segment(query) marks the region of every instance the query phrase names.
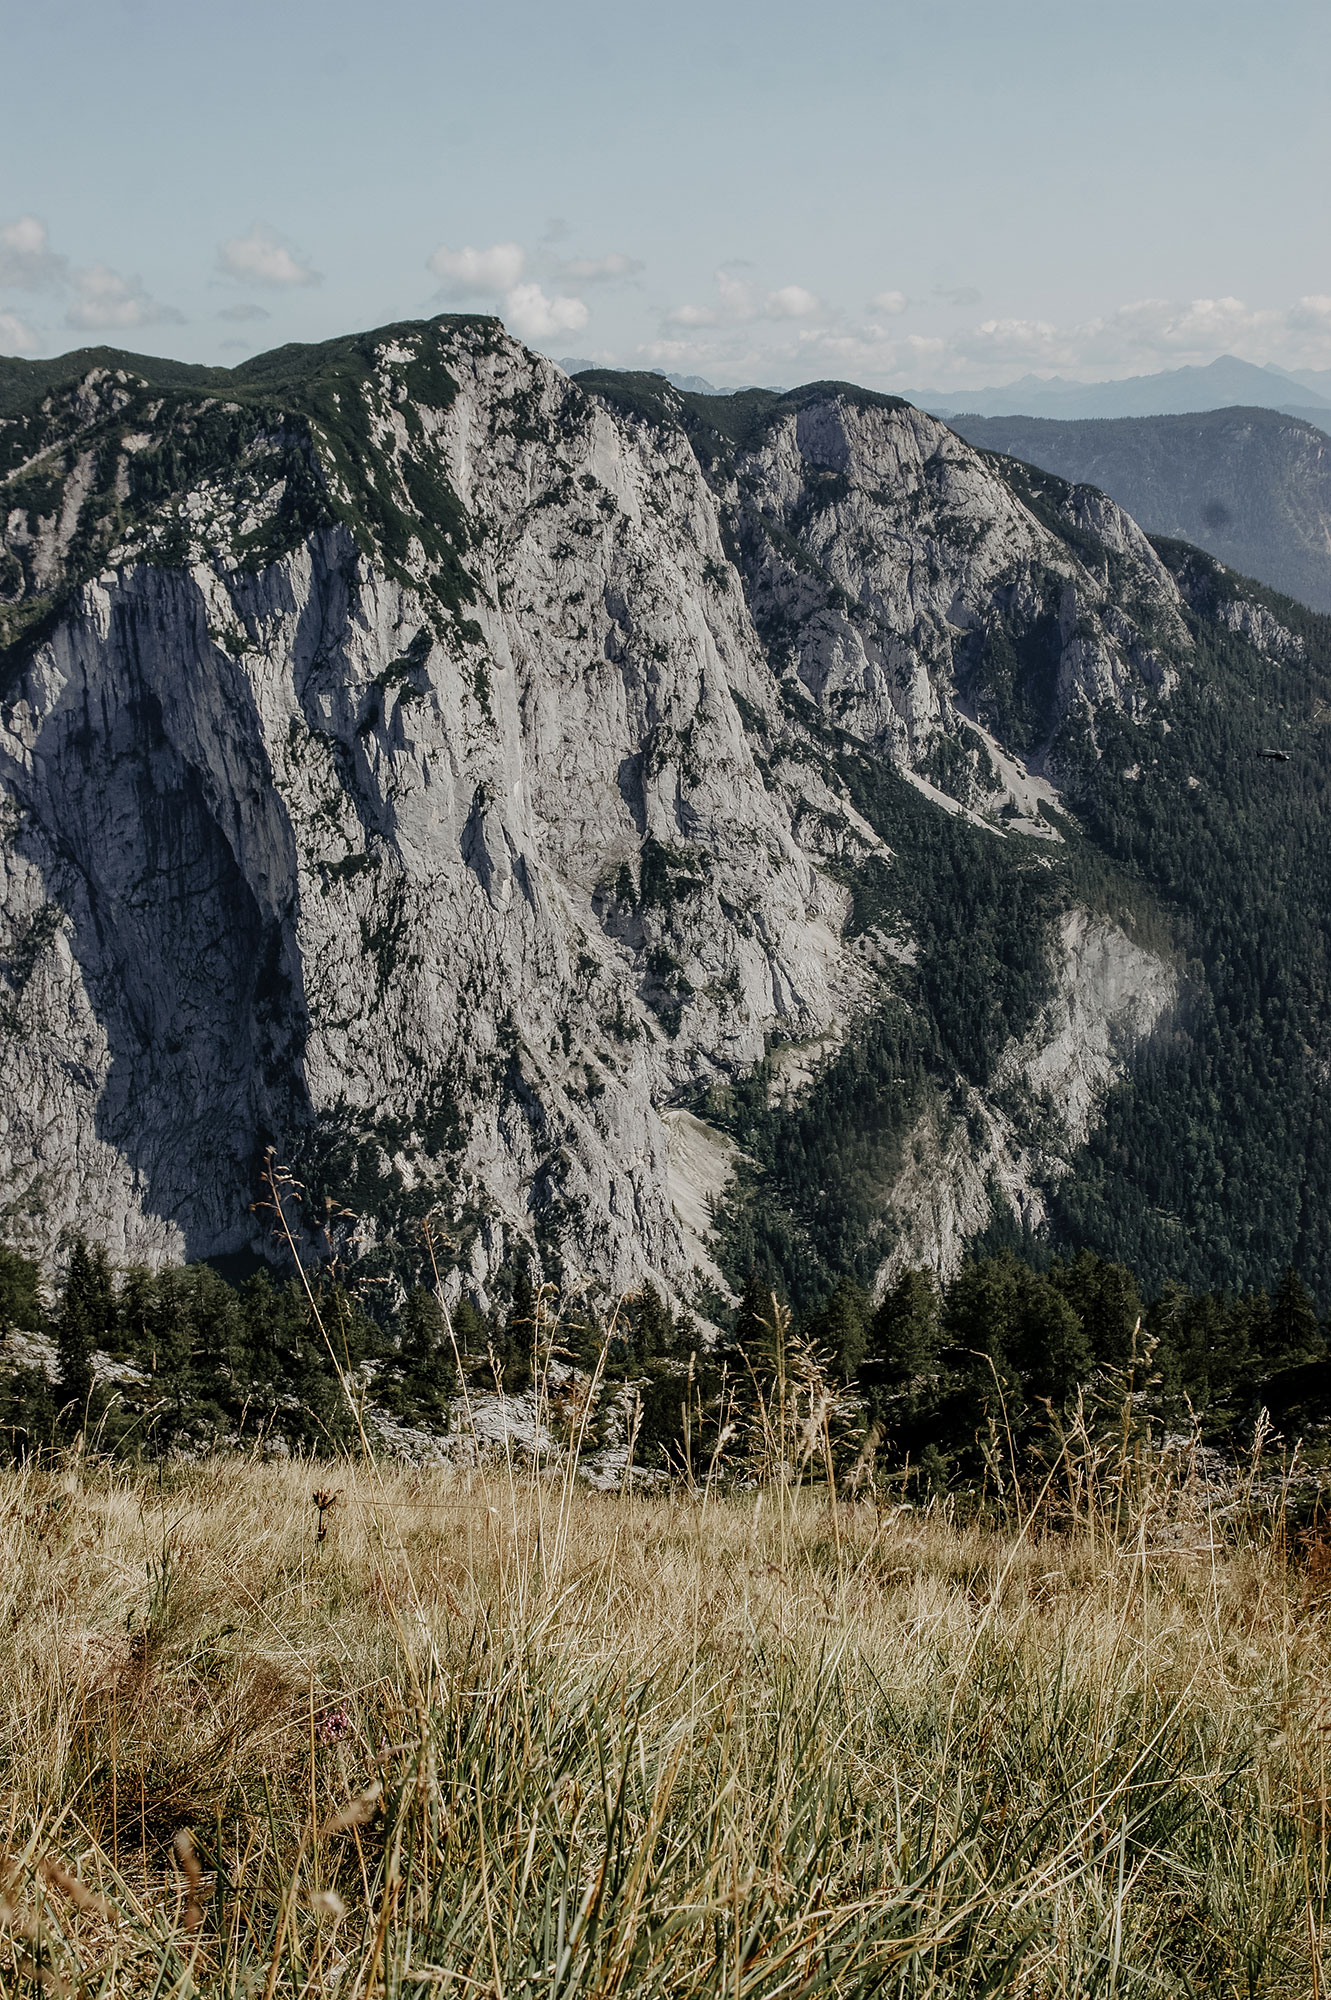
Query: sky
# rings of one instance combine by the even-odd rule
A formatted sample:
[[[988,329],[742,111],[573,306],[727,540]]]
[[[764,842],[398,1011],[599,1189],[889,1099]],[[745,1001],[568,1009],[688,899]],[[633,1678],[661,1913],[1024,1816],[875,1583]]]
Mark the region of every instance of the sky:
[[[783,386],[833,376],[893,389],[987,386],[1030,372],[1099,380],[1236,355],[1291,370],[1331,369],[1331,13],[1327,0],[863,0],[683,0],[647,6],[636,0],[375,0],[0,0],[0,352],[47,356],[92,343],[227,365],[269,348],[452,310],[499,312],[512,332],[549,355]]]

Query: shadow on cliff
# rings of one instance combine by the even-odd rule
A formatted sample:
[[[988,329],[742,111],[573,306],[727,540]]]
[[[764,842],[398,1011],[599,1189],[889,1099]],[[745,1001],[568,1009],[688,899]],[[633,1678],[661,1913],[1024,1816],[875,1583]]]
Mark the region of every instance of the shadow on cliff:
[[[53,1054],[74,1114],[126,1163],[142,1211],[176,1225],[189,1257],[238,1252],[258,1240],[251,1203],[265,1145],[286,1146],[310,1121],[304,1066],[308,1008],[298,942],[299,881],[295,835],[269,759],[251,673],[209,630],[204,597],[193,579],[181,572],[142,568],[111,589],[100,619],[86,608],[65,620],[27,672],[25,690],[36,725],[31,758],[7,775],[23,813],[16,850],[39,871],[49,903],[64,912],[63,928],[106,1047],[100,1061],[87,1061],[89,1037]],[[252,580],[269,610],[296,611],[282,569]],[[73,1185],[54,1196],[65,1221],[78,1223],[82,1189]],[[58,1042],[61,1024],[43,1023],[42,1032]]]

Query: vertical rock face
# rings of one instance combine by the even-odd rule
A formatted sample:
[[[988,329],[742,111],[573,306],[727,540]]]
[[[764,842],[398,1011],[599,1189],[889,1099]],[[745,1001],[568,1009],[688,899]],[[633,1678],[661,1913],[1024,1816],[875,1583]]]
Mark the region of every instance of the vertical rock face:
[[[447,1235],[459,1273],[480,1285],[519,1239],[557,1266],[623,1286],[652,1271],[683,1288],[698,1247],[668,1191],[665,1108],[753,1068],[774,1038],[836,1048],[910,957],[909,925],[853,920],[858,869],[892,847],[851,798],[837,757],[860,750],[938,802],[1019,843],[1021,828],[1055,837],[1022,758],[1043,756],[1056,780],[1069,721],[1156,713],[1187,650],[1173,582],[1133,524],[1101,497],[1002,474],[939,423],[890,400],[841,387],[739,410],[655,384],[579,386],[479,320],[400,328],[165,389],[123,363],[9,405],[0,786],[3,791],[4,1061],[0,1172],[10,1221],[49,1253],[70,1226],[124,1257],[234,1251],[256,1239],[250,1211],[266,1146],[354,1211],[361,1253],[408,1238],[428,1212]],[[1169,984],[1154,961],[1123,959],[1086,1034],[1073,997],[1019,1063],[1051,1078],[1064,1054],[1085,1087],[1067,1135],[1114,1070],[1112,1022],[1142,1023]],[[1050,936],[1050,977],[1090,949],[1084,925]]]
[[[1030,749],[1074,706],[1090,712],[1107,699],[1140,714],[1169,671],[1131,614],[1142,610],[1170,646],[1187,645],[1173,584],[1145,537],[1116,507],[1088,489],[1061,493],[1047,509],[1060,533],[1052,533],[1028,503],[1041,497],[1009,484],[940,422],[888,398],[813,392],[805,405],[771,422],[764,437],[739,454],[722,491],[734,518],[754,614],[774,653],[795,660],[800,680],[830,719],[909,766],[929,766],[948,731],[955,692],[966,688]],[[1037,713],[1023,717],[1011,686],[1011,655],[1017,646],[1037,649],[1049,684]]]

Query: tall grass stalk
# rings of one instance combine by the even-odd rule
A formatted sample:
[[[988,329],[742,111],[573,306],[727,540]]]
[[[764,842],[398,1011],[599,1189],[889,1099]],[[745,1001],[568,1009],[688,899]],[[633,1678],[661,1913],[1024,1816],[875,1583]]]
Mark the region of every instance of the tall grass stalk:
[[[1222,1505],[1183,1454],[1164,1456],[1080,1410],[1058,1439],[1047,1477],[1000,1526],[836,1494],[826,1412],[798,1357],[758,1422],[779,1477],[746,1494],[707,1476],[657,1492],[591,1492],[574,1474],[600,1386],[562,1409],[559,1314],[538,1302],[533,1330],[533,1449],[439,1471],[221,1459],[144,1476],[88,1459],[0,1474],[1,1763],[0,1991],[108,1995],[674,1995],[749,2000],[786,1995],[1306,1995],[1326,1991],[1328,1574],[1319,1545],[1296,1561],[1267,1482],[1245,1475]],[[338,1504],[317,1514],[311,1495],[336,1483]]]

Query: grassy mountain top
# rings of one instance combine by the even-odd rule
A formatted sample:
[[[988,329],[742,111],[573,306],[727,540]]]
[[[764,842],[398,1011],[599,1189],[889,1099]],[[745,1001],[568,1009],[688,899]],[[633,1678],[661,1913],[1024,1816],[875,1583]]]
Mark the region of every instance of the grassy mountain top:
[[[256,355],[231,369],[175,361],[105,346],[82,348],[51,359],[33,361],[0,355],[0,419],[34,409],[49,392],[72,388],[96,368],[136,376],[154,390],[225,396],[238,400],[266,399],[298,403],[302,393],[368,368],[380,347],[397,340],[417,341],[427,330],[456,331],[469,327],[502,333],[500,321],[486,315],[443,315],[432,320],[400,322],[318,343],[293,343]]]
[[[488,343],[505,337],[497,320],[462,315],[398,324],[321,343],[283,346],[230,370],[199,368],[107,348],[84,349],[50,362],[0,362],[0,483],[7,517],[25,524],[0,555],[0,659],[14,660],[75,590],[109,562],[154,561],[177,566],[202,556],[257,570],[297,546],[315,529],[341,524],[364,553],[404,580],[429,584],[442,620],[451,621],[475,594],[463,560],[471,535],[463,510],[441,474],[419,411],[447,409],[457,390],[444,356],[450,340]],[[214,488],[212,516],[201,538],[184,509],[185,495],[203,485]],[[81,502],[75,522],[64,519],[65,492],[77,464]],[[400,407],[409,437],[402,448],[387,414]]]

